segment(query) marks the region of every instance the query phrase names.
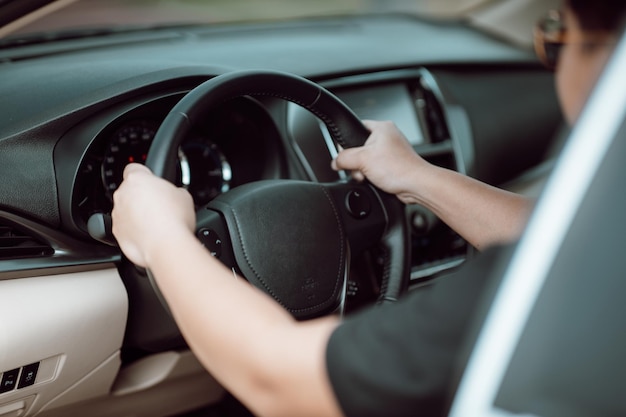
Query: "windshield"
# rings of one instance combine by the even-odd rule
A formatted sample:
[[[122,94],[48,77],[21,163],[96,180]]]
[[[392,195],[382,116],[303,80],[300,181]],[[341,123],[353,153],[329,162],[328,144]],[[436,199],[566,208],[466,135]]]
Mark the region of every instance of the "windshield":
[[[402,13],[428,19],[461,21],[500,39],[525,48],[532,49],[532,29],[536,21],[547,9],[559,7],[561,0],[526,0],[522,1],[504,0],[277,0],[0,0],[0,18],[5,26],[0,27],[0,48],[34,44],[59,40],[104,35],[114,32],[166,26],[174,26],[191,24],[214,25],[236,22],[250,22],[283,20],[340,15],[355,15],[389,13]],[[11,9],[43,3],[44,7],[16,20],[12,16]]]
[[[11,36],[49,32],[71,31],[98,28],[126,28],[140,26],[191,24],[209,24],[245,21],[280,20],[307,17],[335,15],[398,12],[414,14],[433,14],[445,15],[456,14],[471,9],[489,0],[459,0],[435,3],[429,0],[63,0],[55,7],[50,7],[51,11],[30,18],[11,31]],[[444,3],[454,8],[442,8]]]
[[[127,27],[153,25],[169,25],[203,23],[208,24],[244,21],[278,20],[303,17],[339,14],[349,14],[369,12],[383,8],[387,10],[392,2],[377,0],[77,0],[63,7],[16,30],[13,34],[18,34],[98,28]]]

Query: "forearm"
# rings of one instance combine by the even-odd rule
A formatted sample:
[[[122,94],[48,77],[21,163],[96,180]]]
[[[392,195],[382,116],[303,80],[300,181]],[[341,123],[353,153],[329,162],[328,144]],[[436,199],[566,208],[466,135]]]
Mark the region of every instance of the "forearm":
[[[400,200],[407,204],[418,203],[430,209],[441,219],[477,248],[481,249],[494,244],[508,242],[518,237],[525,226],[527,218],[532,208],[532,201],[518,195],[495,188],[455,172],[432,165],[416,154],[410,144],[393,123],[368,121],[366,125],[372,132],[364,146],[343,150],[332,163],[333,169],[350,169],[357,180],[366,177],[374,184],[386,192],[397,195]]]
[[[148,263],[186,340],[206,368],[231,392],[257,413],[277,415],[293,415],[293,410],[307,411],[318,414],[339,415],[327,378],[324,355],[327,340],[338,321],[333,317],[299,324],[273,300],[226,268],[209,254],[189,232],[156,247],[158,251]],[[318,410],[310,404],[317,404]]]
[[[519,237],[523,230],[533,207],[534,201],[523,196],[497,188],[450,170],[433,166],[426,172],[420,171],[421,178],[414,178],[415,188],[420,192],[408,193],[402,198],[404,201],[418,203],[428,208],[476,248],[480,250],[495,244],[509,242]]]

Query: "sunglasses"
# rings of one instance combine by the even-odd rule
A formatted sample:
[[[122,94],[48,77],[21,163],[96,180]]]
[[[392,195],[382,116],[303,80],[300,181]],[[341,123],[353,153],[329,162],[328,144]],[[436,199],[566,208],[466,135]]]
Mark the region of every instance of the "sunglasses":
[[[585,39],[578,41],[572,40],[564,21],[563,13],[557,10],[550,10],[543,18],[539,20],[534,29],[534,46],[536,54],[545,67],[551,70],[555,70],[558,64],[560,53],[564,45],[570,43],[574,42],[583,47],[590,48],[601,46],[609,46],[615,44],[614,36],[608,31],[599,30],[585,31]]]
[[[534,44],[535,52],[540,60],[548,69],[555,70],[557,66],[560,52],[567,39],[567,29],[564,22],[563,17],[561,12],[556,10],[551,10],[537,23],[534,29]]]

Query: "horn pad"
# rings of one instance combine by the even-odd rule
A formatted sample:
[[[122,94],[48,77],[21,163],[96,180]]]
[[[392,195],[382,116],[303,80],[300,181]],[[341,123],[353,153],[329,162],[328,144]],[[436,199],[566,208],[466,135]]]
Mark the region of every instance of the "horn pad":
[[[331,195],[323,185],[304,181],[270,180],[243,185],[213,200],[207,207],[221,213],[227,224],[237,265],[248,281],[267,293],[300,320],[332,312],[342,303],[347,269],[346,263],[348,246],[339,211]]]

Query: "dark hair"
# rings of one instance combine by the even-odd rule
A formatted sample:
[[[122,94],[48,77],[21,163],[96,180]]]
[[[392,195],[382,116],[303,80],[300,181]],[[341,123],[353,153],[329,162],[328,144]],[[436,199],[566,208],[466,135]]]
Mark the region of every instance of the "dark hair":
[[[600,30],[612,32],[617,32],[621,30],[626,19],[626,0],[565,0],[568,7],[575,14],[582,30]]]

